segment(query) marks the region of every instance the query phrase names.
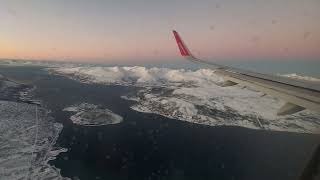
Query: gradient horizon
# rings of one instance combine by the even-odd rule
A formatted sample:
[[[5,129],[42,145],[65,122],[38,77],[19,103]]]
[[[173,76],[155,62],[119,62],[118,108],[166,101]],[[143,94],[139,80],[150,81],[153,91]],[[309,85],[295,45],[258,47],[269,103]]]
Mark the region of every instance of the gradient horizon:
[[[178,31],[195,56],[206,59],[229,60],[255,60],[259,59],[273,61],[279,60],[306,61],[320,61],[320,1],[312,0],[301,1],[297,0],[275,0],[265,1],[245,0],[240,2],[233,0],[216,1],[208,0],[195,1],[189,0],[153,1],[148,0],[122,1],[111,0],[101,1],[51,1],[47,0],[33,1],[0,0],[0,59],[23,59],[73,61],[111,63],[115,61],[128,62],[157,62],[161,60],[168,61],[172,59],[178,59],[179,54],[172,33],[173,28]]]

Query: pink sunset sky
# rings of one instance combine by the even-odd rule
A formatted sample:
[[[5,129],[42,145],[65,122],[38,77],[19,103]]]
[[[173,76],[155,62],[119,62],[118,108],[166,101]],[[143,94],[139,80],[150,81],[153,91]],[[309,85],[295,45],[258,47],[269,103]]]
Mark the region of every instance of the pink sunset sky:
[[[52,1],[46,0],[36,1],[0,0],[0,58],[21,59],[99,62],[128,61],[142,60],[147,61],[169,60],[180,58],[172,33],[173,28],[178,31],[186,43],[196,56],[207,59],[226,59],[230,60],[245,59],[271,59],[320,60],[320,0],[241,0],[163,0],[159,1],[151,0],[131,0],[77,1],[73,0],[67,1],[58,0]]]

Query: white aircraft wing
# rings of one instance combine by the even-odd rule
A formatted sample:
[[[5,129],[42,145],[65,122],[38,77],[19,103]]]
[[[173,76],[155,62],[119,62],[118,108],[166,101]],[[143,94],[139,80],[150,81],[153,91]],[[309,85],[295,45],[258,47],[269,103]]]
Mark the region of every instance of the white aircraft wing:
[[[209,68],[214,69],[216,73],[222,75],[225,80],[224,86],[230,86],[240,84],[247,86],[265,93],[282,99],[287,102],[278,110],[277,115],[286,115],[291,114],[307,109],[318,112],[320,112],[320,83],[316,82],[306,81],[289,78],[273,75],[263,74],[220,65],[202,60],[199,59],[192,55],[191,51],[187,47],[177,32],[173,31],[174,36],[181,54],[186,59],[196,63],[199,63],[208,67]]]

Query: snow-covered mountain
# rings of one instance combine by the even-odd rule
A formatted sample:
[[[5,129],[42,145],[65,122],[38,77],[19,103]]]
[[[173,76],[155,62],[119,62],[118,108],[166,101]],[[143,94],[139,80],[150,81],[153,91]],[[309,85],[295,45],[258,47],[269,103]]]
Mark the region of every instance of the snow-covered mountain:
[[[53,68],[49,70],[55,73],[60,74],[85,83],[96,83],[110,85],[129,85],[142,87],[139,91],[132,95],[122,97],[136,102],[132,109],[142,112],[154,113],[169,117],[191,122],[215,126],[218,125],[235,126],[239,126],[257,129],[314,133],[318,133],[320,128],[320,114],[306,110],[296,114],[285,116],[276,116],[276,111],[285,103],[281,100],[245,87],[238,85],[230,87],[222,87],[223,78],[215,74],[213,70],[207,69],[202,69],[194,71],[179,69],[157,68],[149,68],[134,66],[136,67],[89,67]]]

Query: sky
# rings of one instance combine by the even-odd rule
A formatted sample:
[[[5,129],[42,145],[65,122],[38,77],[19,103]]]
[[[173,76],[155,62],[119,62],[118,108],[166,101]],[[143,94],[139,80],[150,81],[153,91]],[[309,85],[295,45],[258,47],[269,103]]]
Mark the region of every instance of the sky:
[[[320,61],[320,0],[209,0],[63,0],[0,0],[0,59],[24,59],[70,61],[93,62],[136,62],[140,61],[153,62],[180,58],[172,33],[173,28],[178,31],[194,55],[204,59],[227,60],[254,60],[261,59],[270,61],[280,59],[306,61]]]

